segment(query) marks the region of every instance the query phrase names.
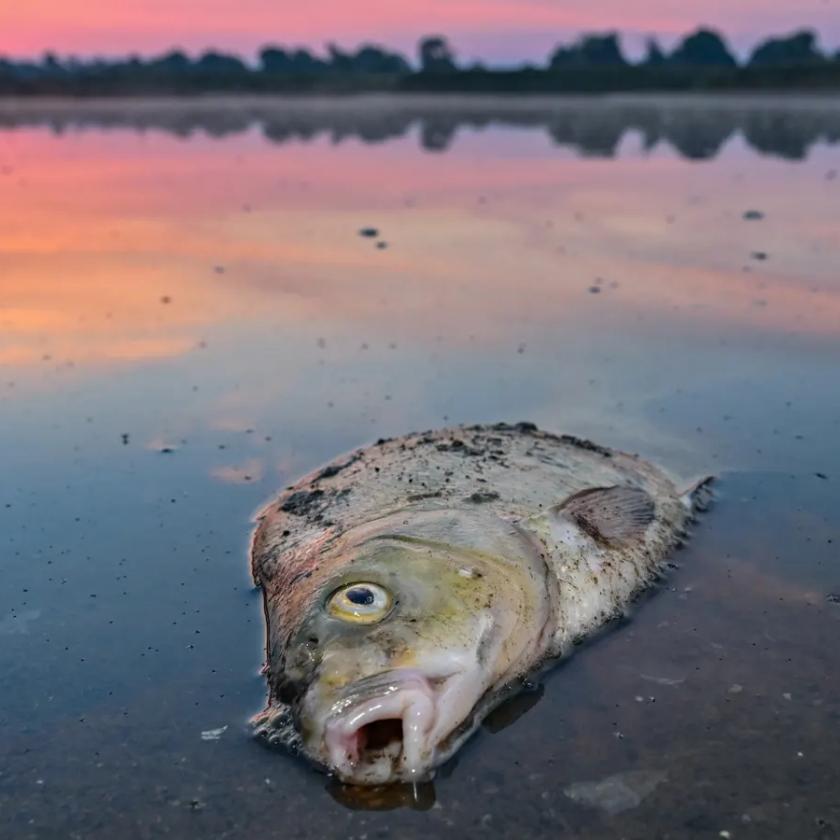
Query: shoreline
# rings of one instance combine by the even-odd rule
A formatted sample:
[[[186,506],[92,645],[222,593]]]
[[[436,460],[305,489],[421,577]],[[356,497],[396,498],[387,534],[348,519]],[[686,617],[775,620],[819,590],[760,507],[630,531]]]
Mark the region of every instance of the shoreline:
[[[330,93],[209,93],[95,96],[64,96],[46,95],[0,96],[0,114],[16,110],[29,112],[60,111],[139,111],[156,110],[177,111],[187,107],[191,110],[261,111],[266,110],[303,110],[317,112],[327,108],[356,112],[360,104],[370,110],[458,110],[462,113],[496,107],[518,112],[562,110],[570,106],[589,106],[600,109],[606,106],[650,106],[673,109],[708,107],[724,110],[783,108],[787,110],[809,110],[815,107],[840,109],[840,91],[834,93],[810,90],[795,91],[786,89],[774,91],[760,90],[722,91],[646,92],[529,94],[513,93],[445,93],[411,92],[378,93],[364,92]]]

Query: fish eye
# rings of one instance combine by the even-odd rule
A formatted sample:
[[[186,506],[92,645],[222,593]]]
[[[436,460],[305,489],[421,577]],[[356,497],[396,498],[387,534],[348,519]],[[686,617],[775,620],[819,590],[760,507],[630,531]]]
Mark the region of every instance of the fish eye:
[[[342,587],[332,593],[327,600],[326,607],[331,616],[347,622],[363,624],[370,624],[378,622],[385,618],[391,610],[393,603],[393,599],[390,593],[380,585],[367,582],[356,582]]]

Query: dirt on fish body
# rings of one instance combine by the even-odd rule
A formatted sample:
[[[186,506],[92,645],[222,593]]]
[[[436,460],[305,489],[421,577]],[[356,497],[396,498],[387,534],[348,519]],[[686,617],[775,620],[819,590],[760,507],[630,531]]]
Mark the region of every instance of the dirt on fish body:
[[[469,736],[488,713],[539,667],[569,652],[574,644],[622,613],[639,592],[657,578],[704,494],[705,481],[692,493],[682,493],[668,474],[642,459],[576,437],[543,432],[529,422],[428,431],[383,441],[338,459],[291,486],[261,512],[252,545],[252,572],[263,591],[267,624],[268,707],[254,720],[259,735],[298,751],[348,784],[376,784],[427,779]]]

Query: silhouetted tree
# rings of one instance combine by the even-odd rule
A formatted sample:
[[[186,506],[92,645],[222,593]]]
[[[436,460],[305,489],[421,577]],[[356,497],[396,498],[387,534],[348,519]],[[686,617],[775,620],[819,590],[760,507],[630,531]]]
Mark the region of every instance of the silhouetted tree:
[[[372,45],[364,45],[355,53],[347,53],[331,43],[328,48],[330,59],[331,69],[341,72],[353,74],[376,75],[398,75],[411,71],[408,62],[401,56]]]
[[[322,72],[326,69],[326,63],[314,56],[308,51],[304,49],[295,49],[290,56],[290,69],[292,73],[301,75],[312,74],[316,74]]]
[[[556,69],[572,65],[605,66],[617,67],[626,66],[627,62],[624,56],[616,32],[602,35],[587,35],[571,46],[559,46],[552,55],[550,61],[550,68]]]
[[[410,72],[411,68],[407,60],[397,53],[388,51],[373,45],[365,45],[357,51],[355,58],[356,65],[360,72],[375,74],[391,74],[398,75]]]
[[[787,66],[812,64],[824,61],[825,57],[819,52],[816,46],[816,35],[812,31],[802,30],[787,37],[771,38],[758,45],[749,59],[749,66]]]
[[[696,67],[712,67],[733,68],[737,66],[736,60],[728,48],[722,36],[713,30],[699,29],[694,33],[684,38],[670,57],[670,61],[675,64]]]
[[[651,38],[647,40],[645,57],[642,63],[647,66],[652,67],[660,67],[666,63],[667,58],[655,38]]]
[[[52,75],[60,75],[64,73],[65,69],[60,62],[56,55],[52,52],[46,52],[42,62],[42,67],[45,73]]]
[[[354,71],[353,61],[353,57],[349,54],[343,51],[334,44],[328,44],[328,61],[331,70],[346,73]]]
[[[550,67],[525,64],[517,68],[499,69],[477,63],[459,68],[447,40],[439,36],[424,37],[419,46],[421,73],[414,73],[404,57],[377,45],[366,45],[347,51],[331,45],[326,59],[304,50],[268,45],[259,53],[259,66],[253,69],[237,56],[209,50],[196,61],[178,50],[144,60],[134,55],[121,59],[77,59],[48,53],[39,61],[0,59],[0,93],[15,95],[99,95],[214,92],[224,90],[282,91],[423,90],[478,92],[589,92],[631,90],[664,90],[751,88],[791,88],[840,89],[840,53],[826,57],[819,52],[814,33],[805,30],[767,40],[754,49],[748,66],[741,68],[722,37],[710,29],[701,29],[685,37],[669,57],[654,39],[648,41],[646,58],[632,67],[624,57],[617,33],[587,34],[570,45],[560,45],[550,57]],[[690,133],[681,141],[693,157],[714,154],[719,138]],[[447,131],[429,130],[428,144],[433,146]],[[801,152],[795,136],[790,143],[790,157]],[[230,130],[228,122],[218,127],[219,132]]]
[[[192,65],[191,61],[185,53],[175,50],[149,61],[149,66],[160,71],[175,74],[180,74],[188,72]]]
[[[213,51],[208,51],[199,58],[195,65],[198,70],[215,75],[234,75],[247,73],[247,67],[241,59],[235,56]]]
[[[313,76],[324,72],[327,68],[327,64],[304,49],[299,49],[288,51],[282,48],[271,46],[267,46],[261,50],[259,55],[261,68],[264,73],[277,76]]]
[[[259,55],[260,67],[264,73],[273,74],[277,74],[284,73],[289,71],[291,61],[289,53],[283,48],[271,46],[267,46],[260,50]]]
[[[423,72],[438,73],[450,73],[456,70],[455,57],[446,39],[440,36],[428,36],[421,40],[419,47],[419,54],[420,64]]]

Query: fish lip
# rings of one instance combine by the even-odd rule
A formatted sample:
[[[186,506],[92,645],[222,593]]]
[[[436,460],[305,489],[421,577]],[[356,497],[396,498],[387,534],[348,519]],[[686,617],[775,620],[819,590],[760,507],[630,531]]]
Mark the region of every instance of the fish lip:
[[[398,780],[421,781],[428,777],[435,760],[435,743],[430,742],[428,736],[434,732],[439,719],[438,700],[441,689],[457,672],[439,676],[429,676],[417,669],[394,669],[354,682],[332,706],[323,730],[323,747],[329,769],[343,781],[358,784],[380,784]],[[377,721],[399,719],[402,723],[402,736],[400,749],[369,756],[359,751],[359,734],[364,727]]]
[[[444,681],[454,674],[450,673],[443,675],[430,675],[420,669],[412,668],[392,668],[355,681],[346,686],[341,695],[339,700],[334,703],[330,713],[338,712],[366,699],[382,693],[389,693],[398,688],[415,683],[419,685],[427,684],[432,688],[436,688]]]

